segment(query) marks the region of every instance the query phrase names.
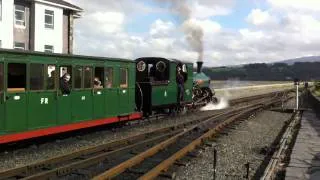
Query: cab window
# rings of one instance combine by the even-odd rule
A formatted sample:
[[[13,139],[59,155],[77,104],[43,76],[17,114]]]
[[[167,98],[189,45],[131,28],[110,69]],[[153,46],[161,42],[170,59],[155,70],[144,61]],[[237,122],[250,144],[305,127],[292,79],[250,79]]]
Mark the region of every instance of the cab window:
[[[8,91],[11,92],[21,91],[25,91],[26,87],[26,64],[20,63],[9,63],[8,66],[8,75],[7,73],[8,81]]]
[[[56,85],[56,69],[55,65],[47,65],[46,67],[47,83],[46,81],[47,85],[46,85],[47,87],[46,88],[47,90],[51,90],[55,89]]]
[[[44,84],[44,65],[42,64],[30,64],[30,90],[43,90]]]
[[[128,86],[128,69],[124,68],[120,68],[120,87],[123,88],[127,88]]]
[[[107,67],[106,70],[105,83],[105,87],[108,88],[112,88],[113,86],[113,68],[109,67]]]

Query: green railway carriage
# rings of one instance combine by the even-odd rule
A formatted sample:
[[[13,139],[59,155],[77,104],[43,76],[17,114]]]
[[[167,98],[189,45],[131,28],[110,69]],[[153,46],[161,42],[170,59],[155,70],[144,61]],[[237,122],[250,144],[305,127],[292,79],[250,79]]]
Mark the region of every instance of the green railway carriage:
[[[87,56],[78,56],[55,54],[48,54],[42,53],[0,49],[0,144],[19,140],[62,132],[125,120],[137,119],[141,117],[140,113],[136,112],[135,97],[135,62],[123,59],[91,57]],[[71,74],[70,84],[71,90],[71,94],[62,94],[60,87],[60,78],[66,73]],[[98,87],[93,84],[94,77],[101,81],[101,85]]]
[[[137,90],[136,101],[137,107],[143,111],[145,115],[151,115],[153,111],[160,110],[164,108],[170,108],[168,109],[176,108],[178,103],[178,91],[176,79],[177,70],[178,66],[184,70],[184,77],[185,81],[184,86],[184,103],[192,103],[192,97],[193,75],[193,63],[184,63],[180,61],[172,59],[168,59],[155,57],[145,57],[134,60],[136,61],[137,70],[136,72]]]

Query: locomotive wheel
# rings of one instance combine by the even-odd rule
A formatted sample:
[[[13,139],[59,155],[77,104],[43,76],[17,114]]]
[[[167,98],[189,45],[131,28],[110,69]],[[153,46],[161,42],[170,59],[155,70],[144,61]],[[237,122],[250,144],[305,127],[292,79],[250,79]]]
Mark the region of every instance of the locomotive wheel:
[[[212,97],[212,101],[214,104],[218,103],[218,99],[216,97]]]
[[[211,90],[208,88],[203,88],[203,96],[207,96],[206,100],[208,104],[209,103],[212,101],[212,96],[213,98]]]

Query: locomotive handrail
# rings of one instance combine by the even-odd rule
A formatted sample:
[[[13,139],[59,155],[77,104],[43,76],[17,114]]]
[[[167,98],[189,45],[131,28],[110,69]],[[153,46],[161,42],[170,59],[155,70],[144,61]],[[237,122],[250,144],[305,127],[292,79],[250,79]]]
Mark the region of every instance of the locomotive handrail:
[[[138,82],[136,82],[137,87],[138,86],[141,96],[141,104],[140,109],[136,109],[139,110],[141,112],[142,111],[143,103],[143,93],[141,88]],[[137,108],[137,103],[136,106]]]

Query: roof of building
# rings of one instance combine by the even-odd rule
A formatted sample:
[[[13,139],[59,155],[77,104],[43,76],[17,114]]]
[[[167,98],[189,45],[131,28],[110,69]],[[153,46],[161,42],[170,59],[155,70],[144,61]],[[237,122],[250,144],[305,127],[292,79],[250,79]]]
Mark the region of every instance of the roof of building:
[[[46,2],[55,4],[63,6],[69,9],[79,11],[83,11],[83,9],[77,6],[67,2],[63,0],[43,0]]]

